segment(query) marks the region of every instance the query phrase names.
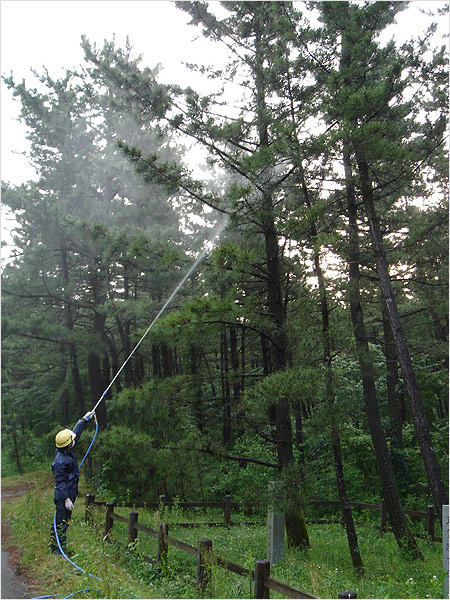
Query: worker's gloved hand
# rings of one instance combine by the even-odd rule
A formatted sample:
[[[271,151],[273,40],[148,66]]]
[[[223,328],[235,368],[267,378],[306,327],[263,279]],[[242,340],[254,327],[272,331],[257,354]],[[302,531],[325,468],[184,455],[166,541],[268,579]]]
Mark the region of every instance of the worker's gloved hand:
[[[87,422],[87,420],[88,422],[94,413],[94,411],[90,411],[88,412],[83,416],[83,420]]]
[[[65,508],[70,511],[72,511],[74,506],[70,498],[66,498],[65,501]]]

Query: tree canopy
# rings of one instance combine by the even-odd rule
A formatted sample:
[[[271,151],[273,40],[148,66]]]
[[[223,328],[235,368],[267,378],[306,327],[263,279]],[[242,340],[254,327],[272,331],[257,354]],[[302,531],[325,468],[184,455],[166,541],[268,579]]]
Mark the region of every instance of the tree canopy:
[[[22,470],[49,453],[55,428],[68,424],[94,405],[173,291],[177,292],[97,410],[101,429],[97,452],[103,468],[98,476],[102,490],[116,498],[132,495],[137,501],[154,499],[158,494],[186,497],[234,493],[244,500],[266,489],[268,480],[278,476],[286,482],[290,543],[307,546],[309,542],[302,515],[295,512],[296,497],[322,499],[336,494],[343,506],[354,567],[363,575],[348,499],[371,501],[384,495],[397,541],[418,555],[402,510],[434,502],[438,515],[447,497],[448,371],[448,214],[446,141],[448,117],[446,48],[431,45],[434,28],[404,44],[380,42],[380,34],[404,13],[405,2],[224,2],[226,17],[208,2],[178,2],[203,36],[227,50],[231,61],[222,71],[191,65],[217,82],[217,92],[205,96],[193,89],[160,82],[158,68],[146,67],[129,46],[122,48],[108,40],[100,50],[83,37],[85,63],[56,81],[49,72],[35,73],[37,88],[4,78],[21,105],[31,144],[30,157],[39,179],[19,186],[3,185],[3,201],[17,219],[14,256],[3,270],[3,447],[8,467]],[[201,146],[207,158],[202,173],[191,166],[187,145]],[[144,444],[149,450],[137,476],[132,467]],[[199,256],[198,266],[180,290],[176,288]]]

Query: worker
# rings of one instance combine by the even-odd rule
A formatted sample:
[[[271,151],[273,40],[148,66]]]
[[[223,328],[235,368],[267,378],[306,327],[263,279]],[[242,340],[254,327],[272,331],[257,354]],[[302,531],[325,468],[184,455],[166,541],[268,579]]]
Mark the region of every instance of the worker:
[[[56,508],[56,525],[58,537],[61,547],[65,553],[64,547],[66,539],[65,533],[68,528],[78,490],[79,472],[76,457],[73,451],[74,445],[78,442],[86,424],[94,414],[94,411],[89,411],[76,424],[73,430],[67,429],[58,432],[55,437],[55,443],[56,447],[54,460],[52,464],[52,469],[55,482],[54,497],[54,501]],[[51,527],[51,552],[55,554],[61,554],[55,535],[54,526],[54,521]]]

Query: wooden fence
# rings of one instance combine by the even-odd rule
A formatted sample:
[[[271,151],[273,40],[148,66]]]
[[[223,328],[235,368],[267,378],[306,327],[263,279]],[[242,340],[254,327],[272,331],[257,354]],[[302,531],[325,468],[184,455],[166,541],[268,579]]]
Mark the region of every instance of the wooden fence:
[[[231,519],[232,510],[240,508],[255,509],[254,503],[245,503],[231,502],[231,495],[226,495],[223,502],[180,502],[168,501],[165,496],[161,495],[158,502],[152,502],[141,504],[137,503],[122,503],[118,506],[122,508],[140,508],[157,509],[163,506],[164,507],[176,506],[182,510],[186,510],[196,508],[219,508],[223,509],[223,522],[182,523],[177,524],[182,527],[213,526],[235,526],[265,524],[261,522],[232,522]],[[106,501],[97,501],[93,495],[88,495],[97,506],[106,506]]]
[[[169,536],[169,524],[160,523],[157,531],[138,522],[139,513],[135,511],[130,512],[128,517],[115,513],[115,504],[95,500],[95,495],[87,494],[86,499],[85,519],[88,523],[92,517],[93,507],[106,507],[104,535],[107,540],[115,520],[128,526],[128,542],[135,542],[139,532],[156,538],[158,542],[157,560],[143,555],[144,560],[153,564],[167,564],[168,550],[170,545],[192,555],[197,556],[197,584],[203,592],[211,578],[211,566],[214,564],[238,575],[254,579],[254,598],[269,598],[270,589],[289,598],[317,598],[307,593],[270,577],[270,562],[263,560],[257,560],[252,571],[214,554],[212,541],[207,538],[198,540],[198,548]],[[233,502],[228,494],[222,502],[180,502],[175,505],[182,509],[201,508],[222,508],[224,517],[222,522],[176,523],[181,527],[212,526],[262,525],[265,523],[236,523],[231,521],[232,509],[241,507],[254,508],[254,505]],[[428,506],[426,512],[407,510],[403,512],[412,517],[426,519],[427,535],[413,534],[419,537],[442,542],[442,538],[435,537],[435,522],[437,518],[433,506]],[[388,531],[386,506],[383,499],[379,504],[351,502],[351,507],[376,511],[380,512],[380,530],[384,532]],[[124,504],[120,507],[147,508],[158,508],[162,506],[171,506],[175,504],[160,496],[160,501],[141,505],[131,504]],[[340,501],[312,501],[309,505],[322,506],[340,506]],[[356,594],[351,591],[339,592],[338,598],[356,598]],[[311,524],[330,523],[330,520],[305,520]]]
[[[207,526],[211,527],[230,526],[264,525],[266,522],[231,522],[232,510],[241,508],[248,509],[255,509],[255,505],[251,503],[244,503],[232,502],[230,495],[226,495],[222,502],[175,502],[166,500],[165,496],[160,496],[159,502],[154,502],[142,504],[121,503],[119,507],[142,508],[152,508],[156,509],[162,506],[168,507],[175,505],[184,510],[195,508],[222,508],[224,516],[222,522],[182,523],[178,523],[179,527],[194,527]],[[435,535],[435,523],[438,518],[433,506],[428,505],[426,512],[405,509],[404,513],[409,516],[426,520],[426,534],[413,533],[416,537],[442,543],[442,538]],[[380,532],[392,531],[387,525],[388,517],[385,501],[382,499],[379,504],[362,503],[350,501],[351,507],[380,512]],[[340,501],[320,500],[307,502],[309,506],[331,506],[340,507]],[[341,523],[341,519],[306,519],[306,524],[322,524]],[[98,506],[105,506],[106,502],[97,500],[91,495],[92,501]]]
[[[438,542],[442,542],[442,538],[435,536],[435,521],[439,518],[434,510],[434,506],[429,505],[426,512],[405,509],[404,513],[411,517],[425,519],[426,523],[427,534],[413,533],[416,537]],[[350,505],[355,508],[365,509],[380,512],[380,532],[393,531],[387,525],[388,516],[385,502],[383,498],[379,504],[360,503],[351,501]],[[329,501],[311,501],[307,505],[324,506],[335,506],[340,507],[340,501]],[[329,523],[329,521],[317,520],[306,520],[307,523],[318,524],[325,522]]]
[[[211,569],[214,564],[238,575],[254,579],[254,595],[256,599],[269,597],[270,589],[290,598],[300,599],[307,598],[318,598],[312,595],[270,577],[270,563],[265,560],[258,560],[255,564],[255,569],[251,571],[240,565],[216,555],[213,552],[213,542],[206,538],[198,540],[198,548],[170,536],[168,524],[160,523],[157,531],[139,523],[139,514],[135,511],[130,512],[128,518],[118,514],[114,511],[115,507],[114,503],[96,502],[94,496],[87,494],[86,499],[86,505],[85,518],[88,523],[92,518],[92,509],[97,506],[106,506],[104,534],[105,539],[109,538],[115,520],[128,525],[128,543],[136,542],[139,532],[156,538],[158,542],[157,560],[143,555],[144,561],[154,564],[167,564],[169,545],[197,557],[197,584],[201,593],[205,590],[211,579]],[[338,598],[356,598],[356,594],[347,591],[339,593]],[[188,503],[197,505],[200,503]]]

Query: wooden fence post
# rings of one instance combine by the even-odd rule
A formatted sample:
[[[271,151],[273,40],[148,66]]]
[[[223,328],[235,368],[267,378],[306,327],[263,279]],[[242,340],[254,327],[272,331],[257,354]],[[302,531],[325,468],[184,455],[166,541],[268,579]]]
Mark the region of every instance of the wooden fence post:
[[[165,519],[166,517],[166,513],[165,509],[166,503],[166,496],[164,495],[159,495],[158,497],[159,501],[158,512],[159,510],[159,515],[160,519]]]
[[[387,512],[386,507],[385,500],[381,498],[380,509],[380,531],[385,534],[386,528]]]
[[[435,519],[434,506],[432,505],[428,505],[427,508],[427,533],[429,537],[433,540],[435,539],[435,531],[434,527]]]
[[[158,531],[158,546],[157,563],[167,565],[168,545],[168,524],[160,523]]]
[[[212,541],[206,538],[199,540],[199,551],[197,563],[197,583],[200,589],[204,591],[209,582],[211,578],[211,570],[208,564],[208,555],[212,549]]]
[[[85,522],[88,523],[92,520],[92,514],[93,504],[95,500],[95,495],[87,494],[86,493],[85,504]]]
[[[270,576],[270,562],[266,560],[258,560],[255,565],[254,592],[254,599],[265,599],[269,598],[269,589],[265,585],[265,578]]]
[[[231,497],[230,495],[226,495],[224,499],[224,519],[225,525],[229,525],[231,521]]]
[[[113,525],[113,519],[111,515],[113,514],[114,510],[114,503],[107,503],[106,506],[105,527],[104,534],[104,538],[108,539],[109,535],[109,533]]]
[[[136,528],[135,529],[135,524],[137,524],[138,520],[138,512],[130,512],[129,517],[129,530],[128,543],[133,543],[137,540],[138,532]]]

